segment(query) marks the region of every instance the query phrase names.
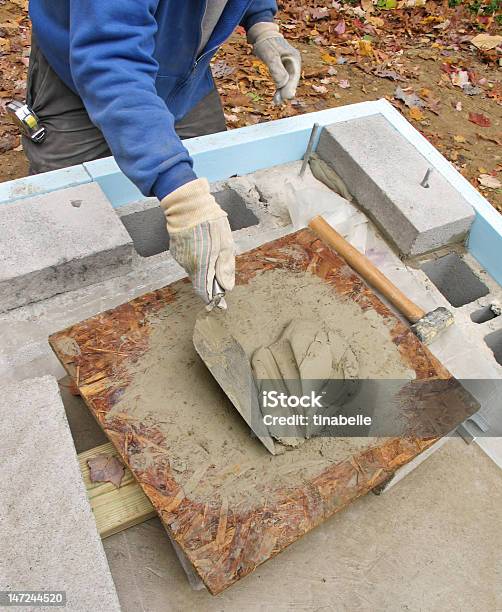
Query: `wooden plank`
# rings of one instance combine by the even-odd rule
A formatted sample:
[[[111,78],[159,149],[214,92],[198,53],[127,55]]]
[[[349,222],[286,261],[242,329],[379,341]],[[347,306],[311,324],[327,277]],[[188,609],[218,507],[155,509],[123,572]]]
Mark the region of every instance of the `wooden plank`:
[[[87,461],[101,454],[117,456],[120,460],[120,455],[110,442],[78,454],[78,458],[82,475],[100,536],[103,539],[156,516],[156,512],[148,498],[137,483],[130,470],[126,467],[120,488],[115,487],[112,483],[102,482],[93,483],[90,479],[90,472]]]
[[[272,457],[250,432],[196,354],[192,342],[193,325],[201,307],[186,278],[55,334],[49,339],[53,349],[79,389],[84,400],[155,508],[172,539],[179,545],[211,593],[218,594],[341,509],[387,480],[392,474],[477,410],[478,406],[433,355],[350,268],[309,230],[302,230],[237,257],[236,284],[243,289],[267,275],[279,272],[301,283],[315,275],[321,282],[322,290],[357,305],[353,316],[364,317],[367,310],[380,320],[404,365],[415,372],[416,379],[440,382],[434,392],[413,398],[403,407],[403,416],[410,417],[421,426],[400,437],[383,438],[373,441],[362,439],[343,454],[316,454],[317,459],[306,464],[303,453],[320,441],[310,440],[292,454]],[[268,331],[268,326],[282,324],[277,299],[270,301],[270,291],[281,292],[282,284],[272,283],[266,293],[253,291],[245,303],[271,316],[266,326],[256,332]],[[159,332],[163,359],[150,359],[151,345]],[[301,292],[294,290],[288,298],[301,307]],[[154,396],[156,404],[145,414],[143,401]],[[277,475],[277,466],[286,462],[287,479]],[[229,462],[224,454],[229,445],[236,450]],[[162,394],[153,393],[161,380]],[[179,428],[180,415],[189,419]],[[422,424],[431,426],[426,435]]]

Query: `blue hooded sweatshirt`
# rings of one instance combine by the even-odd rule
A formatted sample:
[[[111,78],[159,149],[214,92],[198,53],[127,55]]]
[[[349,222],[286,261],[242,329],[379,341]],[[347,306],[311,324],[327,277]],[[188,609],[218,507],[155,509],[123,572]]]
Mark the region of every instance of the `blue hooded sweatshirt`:
[[[247,29],[256,23],[273,20],[277,7],[275,0],[229,0],[204,49],[197,55],[201,36],[201,26],[207,0],[30,0],[30,14],[37,42],[48,62],[64,83],[81,97],[92,121],[102,132],[120,168],[146,196],[155,195],[160,199],[180,186],[196,178],[191,158],[175,132],[174,124],[210,92],[214,85],[209,66],[212,56],[240,23]]]

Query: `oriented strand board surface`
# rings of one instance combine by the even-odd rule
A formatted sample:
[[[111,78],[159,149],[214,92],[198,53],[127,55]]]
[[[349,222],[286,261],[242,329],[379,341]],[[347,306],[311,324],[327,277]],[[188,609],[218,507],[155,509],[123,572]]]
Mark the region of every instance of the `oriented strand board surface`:
[[[187,281],[180,281],[55,334],[50,339],[53,348],[80,389],[83,398],[150,499],[172,537],[177,541],[212,594],[219,593],[346,505],[384,482],[399,468],[431,445],[438,436],[385,439],[376,442],[360,439],[350,452],[304,465],[305,450],[313,441],[307,441],[302,449],[294,451],[289,472],[299,472],[294,485],[286,486],[284,478],[275,478],[276,462],[284,462],[284,457],[272,457],[249,433],[243,422],[200,362],[191,344],[191,329],[201,306],[190,292]],[[347,266],[309,230],[302,230],[238,257],[237,284],[245,287],[257,276],[284,269],[298,275],[315,274],[332,293],[354,302],[363,312],[372,311],[385,322],[386,328],[405,365],[415,371],[417,379],[438,378],[442,386],[425,400],[427,419],[452,428],[477,408],[434,357]],[[170,341],[187,346],[181,370],[167,349],[163,355],[166,391],[153,411],[143,414],[134,373],[141,364],[143,377],[158,366],[147,359],[161,320]],[[241,460],[221,467],[221,458],[212,452],[212,438],[201,445],[209,458],[195,470],[191,456],[180,462],[180,450],[200,431],[210,432],[216,421],[223,430],[223,443],[242,441]],[[176,416],[182,414],[190,425],[180,438]],[[198,395],[204,395],[203,423],[193,404]],[[139,412],[124,405],[124,398],[130,397]],[[142,392],[150,397],[156,392],[148,387]],[[450,400],[452,388],[457,393],[454,405]],[[177,380],[186,374],[187,381]]]

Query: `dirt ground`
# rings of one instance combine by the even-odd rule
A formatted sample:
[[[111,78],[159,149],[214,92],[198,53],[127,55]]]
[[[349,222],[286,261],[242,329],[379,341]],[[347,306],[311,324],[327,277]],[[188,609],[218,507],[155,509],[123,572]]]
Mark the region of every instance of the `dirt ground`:
[[[243,29],[239,28],[218,54],[213,64],[216,81],[223,100],[228,128],[233,128],[287,116],[385,97],[411,121],[501,213],[502,205],[502,0],[447,0],[440,2],[429,0],[351,0],[344,2],[325,0],[308,0],[302,3],[284,0],[279,3],[279,18],[283,33],[303,54],[303,76],[296,100],[279,108],[272,105],[274,89],[266,67],[251,54]],[[5,116],[5,103],[14,98],[23,99],[25,95],[25,76],[29,53],[30,29],[25,0],[0,0],[0,181],[10,180],[28,174],[28,166],[21,149],[17,132]],[[477,48],[482,44],[479,35],[485,35],[484,45],[492,49]]]

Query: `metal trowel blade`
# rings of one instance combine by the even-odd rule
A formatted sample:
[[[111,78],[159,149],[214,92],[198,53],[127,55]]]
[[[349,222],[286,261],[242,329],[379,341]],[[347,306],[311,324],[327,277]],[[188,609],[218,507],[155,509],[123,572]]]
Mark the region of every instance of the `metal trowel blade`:
[[[197,352],[232,403],[258,438],[271,454],[276,454],[274,441],[262,421],[256,386],[249,360],[243,348],[224,326],[222,319],[224,312],[220,312],[216,309],[209,313],[205,312],[199,316],[195,324],[193,336],[193,343]]]

